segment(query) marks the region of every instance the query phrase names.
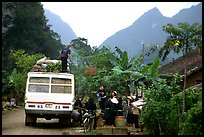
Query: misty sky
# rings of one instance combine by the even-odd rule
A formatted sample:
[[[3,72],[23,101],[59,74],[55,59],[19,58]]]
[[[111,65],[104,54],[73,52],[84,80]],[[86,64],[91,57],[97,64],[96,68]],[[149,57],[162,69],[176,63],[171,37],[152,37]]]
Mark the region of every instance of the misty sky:
[[[189,8],[194,5],[197,5],[201,2],[41,2],[46,10],[47,9],[61,17],[63,21],[69,24],[72,29],[78,37],[82,37],[88,39],[88,44],[91,46],[98,46],[109,37],[122,29],[128,27],[146,12],[150,10],[155,7],[159,9],[163,16],[171,17],[178,13],[182,9]]]

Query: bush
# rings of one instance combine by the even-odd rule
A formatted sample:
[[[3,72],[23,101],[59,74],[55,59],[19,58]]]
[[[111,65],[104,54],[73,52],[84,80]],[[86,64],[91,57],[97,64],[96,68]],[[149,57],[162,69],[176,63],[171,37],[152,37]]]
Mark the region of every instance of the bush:
[[[179,134],[182,135],[202,135],[202,93],[202,89],[198,88],[196,89],[192,89],[190,88],[187,90],[186,105],[187,103],[186,112],[184,115],[184,119],[180,126],[180,130]]]
[[[141,116],[142,122],[144,123],[144,127],[146,130],[148,134],[155,135],[165,134],[166,135],[176,135],[178,134],[179,126],[179,120],[180,114],[182,109],[180,108],[182,105],[182,94],[179,94],[182,90],[180,86],[179,87],[180,77],[176,75],[175,74],[174,81],[173,79],[169,85],[166,80],[161,78],[155,79],[152,83],[149,88],[144,91],[144,101],[146,102],[145,106],[142,111]]]

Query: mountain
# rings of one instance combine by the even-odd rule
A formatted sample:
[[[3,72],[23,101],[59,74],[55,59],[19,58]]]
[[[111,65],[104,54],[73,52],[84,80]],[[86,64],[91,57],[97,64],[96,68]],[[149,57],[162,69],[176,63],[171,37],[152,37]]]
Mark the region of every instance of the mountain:
[[[45,10],[45,15],[48,20],[48,24],[51,25],[51,29],[55,32],[59,34],[61,37],[61,41],[64,45],[65,44],[69,43],[72,39],[76,39],[77,37],[73,30],[72,29],[69,25],[70,24],[65,23],[60,17],[60,16],[57,15],[46,9]]]
[[[108,47],[113,51],[114,51],[116,46],[120,48],[123,51],[127,51],[129,57],[135,57],[142,53],[143,44],[145,45],[149,44],[154,45],[154,44],[158,44],[162,46],[165,41],[167,37],[167,33],[166,33],[162,30],[162,26],[163,26],[169,23],[176,25],[178,24],[176,23],[187,23],[191,24],[197,22],[201,24],[202,24],[202,3],[199,4],[190,8],[181,10],[181,11],[171,18],[163,16],[160,11],[156,8],[154,8],[146,12],[131,25],[128,27],[119,31],[105,40],[99,47],[100,48],[104,47],[102,46]],[[182,55],[180,54],[176,54],[172,52],[171,52],[166,61],[167,62],[162,62],[162,64],[166,64],[174,58],[175,59]],[[149,56],[144,56],[145,63],[149,63],[153,61],[151,60],[157,55],[158,51]],[[145,46],[144,45],[144,49],[145,53],[150,49],[149,47]]]

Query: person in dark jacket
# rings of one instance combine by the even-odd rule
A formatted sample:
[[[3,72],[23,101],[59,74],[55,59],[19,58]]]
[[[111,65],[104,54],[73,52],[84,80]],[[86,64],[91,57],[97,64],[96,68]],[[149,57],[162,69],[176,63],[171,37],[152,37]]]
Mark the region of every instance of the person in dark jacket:
[[[68,58],[71,62],[71,55],[70,57],[71,53],[71,50],[70,49],[71,45],[69,44],[61,51],[60,56],[60,58],[62,62],[62,72],[68,72],[67,67],[67,60]]]
[[[117,95],[117,91],[112,91],[111,95],[110,104],[110,115],[111,113],[110,119],[111,117],[110,122],[112,127],[115,127],[115,116],[117,115],[118,103],[119,103],[116,97]]]
[[[117,114],[117,107],[118,101],[116,97],[117,93],[116,91],[112,91],[111,95],[106,102],[105,107],[105,115],[104,113],[105,119],[105,123],[108,125],[112,125],[110,126],[115,127],[115,117]]]
[[[127,115],[126,116],[127,120],[126,124],[127,123],[126,125],[129,126],[133,126],[134,120],[133,109],[134,107],[132,103],[133,102],[131,97],[128,97],[127,100],[127,108],[128,106],[127,111]]]
[[[123,116],[124,108],[123,110],[122,101],[123,103],[122,97],[119,97],[118,99],[117,112],[118,117],[119,116]]]
[[[97,94],[96,94],[98,99],[99,105],[100,108],[103,113],[105,109],[105,104],[106,96],[105,89],[103,85],[102,84],[97,92]]]
[[[96,105],[93,98],[89,98],[89,99],[85,106],[86,109],[93,112],[96,110]]]
[[[74,104],[74,108],[76,111],[77,109],[80,114],[79,119],[81,125],[82,123],[82,112],[81,108],[83,107],[82,100],[80,97],[78,97],[75,102]]]
[[[93,98],[89,98],[88,102],[85,104],[85,107],[89,112],[90,113],[94,116],[94,120],[93,129],[97,128],[96,127],[96,108],[97,108]]]
[[[104,117],[105,121],[105,125],[111,125],[110,118],[111,114],[110,116],[110,108],[111,106],[110,101],[111,97],[109,96],[107,96],[105,101],[105,105],[103,106],[105,106]]]

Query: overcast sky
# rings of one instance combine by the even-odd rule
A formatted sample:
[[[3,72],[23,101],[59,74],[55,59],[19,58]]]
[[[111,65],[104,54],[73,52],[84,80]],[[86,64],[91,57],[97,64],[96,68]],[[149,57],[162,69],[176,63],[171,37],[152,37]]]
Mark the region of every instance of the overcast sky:
[[[131,25],[140,17],[146,12],[151,9],[155,7],[159,9],[163,16],[171,17],[178,13],[182,9],[186,8],[190,8],[191,6],[199,4],[201,2],[41,2],[46,10],[47,9],[61,17],[64,22],[68,23],[77,36],[78,37],[82,37],[88,39],[88,44],[91,46],[98,46],[109,37],[119,31]]]

